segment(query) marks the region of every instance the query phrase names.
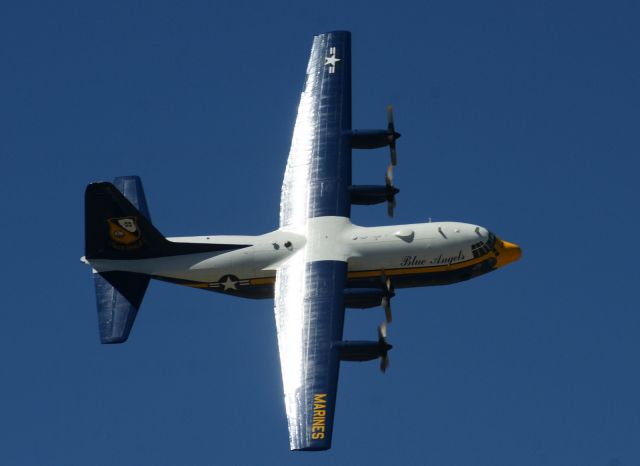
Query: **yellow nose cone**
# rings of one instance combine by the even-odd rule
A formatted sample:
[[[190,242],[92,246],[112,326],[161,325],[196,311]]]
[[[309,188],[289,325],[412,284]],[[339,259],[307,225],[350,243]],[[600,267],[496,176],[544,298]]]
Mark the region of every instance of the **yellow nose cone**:
[[[506,241],[499,241],[498,244],[498,250],[499,254],[497,257],[497,267],[502,267],[510,263],[518,260],[521,256],[521,250],[519,246],[513,243],[510,243]]]

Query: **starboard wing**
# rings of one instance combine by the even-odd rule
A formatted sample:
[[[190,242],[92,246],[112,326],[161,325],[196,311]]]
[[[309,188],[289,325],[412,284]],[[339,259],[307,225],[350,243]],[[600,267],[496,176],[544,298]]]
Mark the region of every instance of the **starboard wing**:
[[[338,349],[333,343],[341,341],[344,321],[344,291],[347,275],[347,263],[339,261],[323,261],[307,262],[301,254],[277,271],[275,291],[276,324],[291,450],[325,450],[331,447],[332,432],[340,361]]]

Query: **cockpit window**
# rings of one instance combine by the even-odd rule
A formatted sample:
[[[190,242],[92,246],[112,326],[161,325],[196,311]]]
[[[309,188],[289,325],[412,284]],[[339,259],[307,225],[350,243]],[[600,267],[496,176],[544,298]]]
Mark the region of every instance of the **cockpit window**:
[[[489,233],[488,237],[486,242],[482,241],[473,244],[471,247],[474,258],[483,256],[489,252],[495,247],[496,237],[493,233]]]
[[[489,232],[489,234],[488,239],[486,243],[489,248],[492,249],[494,248],[496,240],[496,236],[493,233]]]

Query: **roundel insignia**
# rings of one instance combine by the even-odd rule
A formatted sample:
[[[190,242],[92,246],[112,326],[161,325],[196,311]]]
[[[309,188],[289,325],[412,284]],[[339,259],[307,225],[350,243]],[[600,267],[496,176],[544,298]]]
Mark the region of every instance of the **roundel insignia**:
[[[111,239],[116,247],[125,247],[128,249],[138,248],[141,244],[141,233],[137,223],[136,217],[122,217],[120,218],[112,218],[108,219],[109,233]]]
[[[250,284],[250,279],[240,279],[236,275],[228,274],[224,275],[216,282],[209,283],[209,287],[218,290],[216,291],[231,292],[240,292],[242,288]]]
[[[226,275],[222,277],[221,278],[218,284],[222,286],[224,291],[235,290],[237,290],[237,285],[238,285],[240,281],[236,276],[232,275]]]

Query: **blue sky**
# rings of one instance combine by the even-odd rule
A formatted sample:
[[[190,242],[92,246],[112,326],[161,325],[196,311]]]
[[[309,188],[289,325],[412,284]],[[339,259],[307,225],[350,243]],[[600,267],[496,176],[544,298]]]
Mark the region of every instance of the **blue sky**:
[[[314,2],[40,2],[4,2],[0,10],[0,129],[3,289],[0,337],[3,371],[0,387],[0,463],[11,465],[413,464],[494,466],[499,465],[640,465],[640,323],[636,253],[639,157],[640,61],[639,7],[632,1],[598,2]],[[99,345],[91,272],[78,261],[83,252],[83,189],[88,182],[132,174],[142,176],[154,223],[166,235],[213,234],[257,234],[277,228],[279,191],[312,37],[314,33],[343,28],[353,32],[353,127],[384,127],[386,104],[393,103],[401,138],[395,181],[400,190],[395,224],[451,219],[481,224],[524,248],[521,262],[459,286],[405,290],[395,298],[390,371],[380,375],[376,364],[342,364],[332,451],[314,454],[289,453],[271,301],[249,301],[153,282],[128,343],[118,346]],[[382,183],[389,155],[383,150],[354,153],[354,182]],[[345,338],[374,338],[381,310],[348,311]],[[353,222],[365,225],[389,224],[384,206],[354,207]]]

